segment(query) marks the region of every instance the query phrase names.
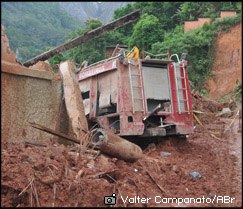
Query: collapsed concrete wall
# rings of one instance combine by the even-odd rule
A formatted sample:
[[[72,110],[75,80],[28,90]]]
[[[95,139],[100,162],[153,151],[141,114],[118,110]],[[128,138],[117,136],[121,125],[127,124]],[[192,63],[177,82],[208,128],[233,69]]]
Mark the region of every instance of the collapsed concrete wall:
[[[30,70],[31,69],[16,68],[16,66],[11,66],[14,68],[9,68],[11,71],[6,70],[5,65],[2,65],[1,81],[2,97],[1,103],[2,113],[1,131],[2,135],[2,140],[13,141],[42,141],[47,142],[52,136],[41,131],[32,128],[28,122],[35,122],[41,124],[56,130],[58,112],[61,100],[61,79],[53,80],[51,75],[46,72],[41,72]]]
[[[58,118],[62,95],[62,82],[61,78],[53,74],[53,72],[37,69],[29,69],[16,62],[15,54],[10,49],[8,41],[4,33],[4,29],[2,26],[1,44],[2,57],[1,62],[1,109],[2,113],[1,118],[1,130],[2,140],[20,142],[25,141],[44,142],[48,142],[48,140],[53,138],[53,136],[39,130],[32,128],[28,122],[36,122],[52,129],[58,129]]]

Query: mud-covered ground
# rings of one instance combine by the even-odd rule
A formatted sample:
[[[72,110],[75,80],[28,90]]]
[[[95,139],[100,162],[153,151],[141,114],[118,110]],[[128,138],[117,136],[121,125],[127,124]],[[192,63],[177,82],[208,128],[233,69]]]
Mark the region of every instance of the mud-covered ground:
[[[241,133],[239,129],[238,115],[229,129],[224,134],[224,131],[234,119],[236,110],[231,117],[226,119],[214,116],[217,106],[215,110],[210,110],[208,101],[198,103],[194,100],[194,109],[196,108],[205,113],[197,114],[203,125],[195,124],[195,131],[185,140],[171,137],[155,143],[151,143],[144,151],[143,158],[134,163],[128,163],[102,154],[96,155],[87,154],[80,156],[77,151],[79,146],[67,147],[59,145],[45,147],[27,146],[23,144],[2,143],[2,155],[1,162],[2,166],[1,185],[1,205],[10,207],[53,206],[58,207],[69,206],[73,207],[100,206],[104,207],[104,197],[116,193],[116,205],[110,207],[143,206],[147,207],[154,206],[223,206],[230,207],[242,205],[242,192],[241,181],[242,175],[241,162]],[[199,172],[202,177],[194,179],[189,174],[194,171]],[[171,153],[166,157],[161,157],[160,151]]]

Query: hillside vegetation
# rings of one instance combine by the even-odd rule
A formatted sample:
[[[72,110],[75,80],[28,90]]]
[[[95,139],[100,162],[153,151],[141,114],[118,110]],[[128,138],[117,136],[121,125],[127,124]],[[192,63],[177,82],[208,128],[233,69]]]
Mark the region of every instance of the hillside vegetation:
[[[225,30],[241,21],[241,2],[177,2],[137,2],[133,4],[127,4],[126,6],[115,11],[113,19],[116,19],[138,9],[142,9],[142,14],[139,20],[132,24],[125,26],[96,39],[82,45],[50,60],[52,64],[56,64],[65,59],[72,59],[77,63],[81,63],[84,59],[91,63],[98,61],[105,58],[105,46],[110,45],[123,44],[128,45],[130,49],[136,45],[141,51],[143,50],[151,52],[155,54],[161,53],[165,53],[167,49],[171,49],[171,53],[176,53],[180,56],[183,52],[187,54],[187,58],[190,62],[189,70],[191,83],[193,87],[203,93],[205,91],[204,84],[208,77],[212,75],[210,70],[213,60],[213,44],[215,39],[220,31]],[[210,24],[205,24],[202,28],[184,33],[183,24],[185,20],[197,20],[198,17],[211,17],[212,20]],[[71,34],[69,38],[74,38],[94,28],[102,25],[101,21],[95,20],[86,21],[85,29],[79,30]],[[226,18],[220,21],[216,21],[216,17],[220,17],[220,10],[235,10],[239,13],[236,17]]]
[[[89,19],[96,18],[105,23],[110,22],[115,9],[125,6],[126,2],[2,2],[1,5],[2,23],[4,26],[9,39],[11,47],[15,52],[19,61],[23,62],[47,50],[47,48],[54,47],[63,43],[68,34],[76,29],[85,27],[85,21]]]
[[[17,53],[17,59],[21,61],[25,61],[45,51],[46,47],[55,46],[64,42],[66,35],[75,29],[80,28],[80,23],[75,19],[66,13],[60,6],[57,2],[1,2],[2,23],[9,38],[11,48]]]
[[[178,26],[175,30],[171,32],[166,34],[163,42],[158,42],[152,45],[152,52],[156,53],[161,50],[166,52],[166,49],[171,49],[171,53],[176,53],[180,54],[185,53],[187,54],[187,59],[190,60],[189,72],[189,77],[193,84],[194,89],[200,90],[203,94],[204,88],[204,84],[208,77],[213,75],[210,70],[213,62],[213,50],[214,42],[217,37],[217,34],[221,31],[226,30],[241,21],[242,16],[237,16],[235,17],[229,17],[219,21],[214,21],[210,24],[207,23],[201,28],[184,33],[182,26]]]
[[[143,50],[151,52],[155,54],[161,53],[165,53],[168,48],[173,53],[180,55],[185,52],[190,63],[189,70],[189,74],[192,86],[201,92],[205,92],[204,85],[205,82],[211,74],[210,70],[213,60],[213,46],[214,40],[219,32],[228,28],[241,21],[242,6],[241,2],[134,2],[114,11],[113,19],[119,18],[135,10],[140,9],[142,14],[140,18],[135,22],[99,37],[70,50],[49,60],[53,66],[66,59],[70,59],[77,63],[82,63],[85,59],[90,64],[96,62],[105,58],[105,47],[118,44],[127,45],[131,49],[136,45],[141,51]],[[11,23],[13,27],[7,27],[6,32],[10,34],[16,34],[10,39],[10,43],[14,50],[19,47],[19,54],[23,55],[22,59],[31,57],[63,42],[65,36],[65,42],[102,25],[102,21],[97,19],[90,19],[86,20],[82,29],[74,29],[76,25],[70,17],[64,17],[61,8],[55,3],[31,3],[29,1],[28,6],[16,3],[4,3],[5,8],[3,14],[7,26]],[[211,17],[211,24],[205,24],[202,28],[184,33],[183,26],[184,21],[189,20],[196,20],[200,17]],[[236,10],[238,14],[236,17],[226,18],[220,21],[216,21],[216,17],[220,17],[220,10]],[[14,12],[18,12],[15,4],[18,4],[18,10],[26,9],[26,16],[20,18],[28,21],[17,21],[16,15],[11,16]],[[34,36],[38,28],[41,28],[41,35]],[[24,27],[28,28],[24,33],[19,30]],[[37,11],[33,14],[29,14],[31,9]],[[67,31],[72,31],[66,37]],[[45,16],[48,12],[49,10],[50,16]],[[47,5],[53,4],[53,8]],[[46,41],[46,46],[42,43]]]

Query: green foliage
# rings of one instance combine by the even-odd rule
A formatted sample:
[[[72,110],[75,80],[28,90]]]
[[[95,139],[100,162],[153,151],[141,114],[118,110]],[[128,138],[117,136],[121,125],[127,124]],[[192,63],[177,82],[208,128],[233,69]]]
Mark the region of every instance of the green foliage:
[[[168,30],[172,29],[179,23],[178,19],[176,15],[176,11],[180,8],[178,7],[183,3],[179,2],[137,2],[133,4],[127,4],[126,6],[115,11],[113,20],[114,19],[116,19],[128,14],[129,13],[134,11],[140,9],[143,15],[144,14],[151,15],[157,18],[158,20],[158,24],[154,30],[157,28],[157,30]],[[130,42],[130,38],[133,34],[133,32],[137,33],[138,29],[136,31],[132,28],[137,27],[136,24],[142,24],[137,22],[139,22],[140,21],[135,21],[135,23],[133,23],[118,29],[116,30],[121,34],[121,38],[122,39],[118,40],[122,42],[122,44],[126,44]],[[160,40],[162,36],[163,38],[163,31],[160,37]],[[141,18],[145,18],[142,14]]]
[[[236,99],[241,101],[242,99],[242,82],[239,82],[238,86],[236,88],[235,93],[236,97],[235,95]]]
[[[127,45],[129,41],[129,38],[132,34],[132,30],[135,24],[136,23],[131,23],[123,27],[117,29],[116,31],[120,34],[119,37],[120,37],[118,41],[119,44],[123,44]],[[123,7],[116,10],[115,11],[113,16],[113,20],[117,19],[130,13],[136,10],[136,7],[135,9],[134,4],[127,4],[127,5]]]
[[[60,55],[57,55],[49,59],[49,63],[53,66],[57,65],[64,61],[68,59],[68,57],[63,54],[58,54]]]
[[[92,30],[101,26],[102,26],[102,22],[96,19],[89,19],[85,22],[86,30],[88,31]]]
[[[197,20],[197,18],[202,17],[206,17],[215,18],[219,16],[221,10],[236,10],[241,11],[241,3],[239,2],[222,2],[219,1],[215,2],[184,2],[184,3],[180,5],[180,7],[177,12],[177,16],[182,24],[183,21],[193,20]]]
[[[155,53],[159,51],[165,51],[170,48],[172,54],[175,53],[179,54],[183,53],[187,53],[187,59],[190,63],[189,70],[189,77],[193,84],[196,90],[203,91],[204,87],[204,83],[212,74],[210,70],[213,60],[213,44],[214,40],[219,32],[223,30],[227,30],[231,26],[241,21],[241,15],[236,17],[226,18],[220,21],[215,21],[211,24],[206,24],[201,28],[191,31],[184,33],[183,28],[180,26],[176,27],[174,31],[166,34],[165,37],[164,42],[158,42],[152,45],[152,53]]]
[[[80,45],[80,46],[74,48],[67,51],[67,57],[77,63],[81,63],[85,60],[87,60],[89,64],[96,62],[105,58],[105,38],[103,37],[99,37],[101,38],[96,38]],[[81,29],[74,32],[75,33],[70,34],[70,38],[72,39],[98,27],[102,26],[102,22],[98,20],[92,19],[90,19],[85,22],[85,29]]]
[[[137,2],[133,5],[136,9],[140,9],[145,13],[150,14],[148,15],[153,15],[158,18],[160,25],[158,26],[165,30],[170,30],[174,28],[179,22],[177,17],[176,12],[180,7],[183,3],[181,2]]]
[[[136,45],[139,48],[141,48],[145,50],[149,50],[151,49],[151,45],[157,41],[162,40],[163,40],[164,32],[164,30],[159,27],[159,19],[156,17],[152,15],[149,15],[145,13],[140,19],[135,26],[134,26],[132,35],[130,38],[129,46],[132,47]]]
[[[63,61],[68,59],[72,60],[76,63],[82,63],[85,59],[90,64],[94,63],[103,59],[105,59],[105,47],[108,45],[116,45],[119,38],[120,34],[115,31],[113,31],[101,37],[91,40],[86,43],[81,44],[81,45],[69,50],[66,52],[62,54],[56,56],[50,59],[50,64],[55,65]],[[73,39],[77,37],[98,27],[102,26],[102,22],[98,20],[94,19],[90,19],[85,22],[85,28],[76,30],[69,34],[66,38],[67,41]]]
[[[77,63],[82,63],[85,59],[91,64],[105,58],[105,47],[118,44],[129,45],[129,49],[136,45],[141,50],[151,51],[153,54],[164,53],[167,49],[176,54],[187,53],[187,59],[190,63],[189,70],[189,76],[194,87],[198,90],[206,94],[208,93],[204,90],[204,83],[212,74],[210,70],[213,60],[213,43],[219,31],[226,30],[231,26],[241,21],[242,2],[141,2],[131,3],[122,8],[117,9],[114,14],[113,19],[117,19],[140,8],[142,13],[141,17],[136,21],[116,30],[82,44],[62,54],[55,56],[49,60],[52,65],[56,65],[65,60],[70,59]],[[2,21],[10,40],[10,44],[14,51],[18,49],[19,60],[24,61],[37,55],[49,48],[54,47],[60,44],[83,34],[102,25],[101,21],[93,19],[88,19],[85,23],[85,29],[77,29],[79,24],[62,10],[57,2],[1,2],[2,10]],[[184,33],[183,21],[188,20],[195,20],[200,17],[212,17],[212,23],[206,23],[202,28]],[[220,21],[213,21],[218,17],[221,10],[236,10],[241,14],[236,17],[232,18],[225,18]]]
[[[222,2],[222,8],[220,9],[225,10],[239,10],[237,11],[241,12],[242,6],[242,2],[236,1],[234,2]]]
[[[222,2],[138,2],[131,4],[127,4],[126,6],[115,11],[114,15],[114,19],[119,18],[137,9],[142,9],[142,14],[139,20],[133,24],[128,25],[111,32],[100,38],[95,39],[87,43],[83,44],[75,49],[70,50],[67,57],[72,58],[75,62],[80,63],[84,60],[88,60],[90,64],[105,58],[104,51],[106,45],[126,44],[131,48],[136,45],[141,50],[150,51],[155,54],[160,53],[164,53],[167,49],[171,49],[171,53],[175,53],[179,54],[183,53],[187,53],[187,59],[190,63],[189,70],[189,77],[196,89],[207,94],[204,88],[204,82],[212,75],[210,68],[213,62],[213,42],[219,31],[225,30],[237,22],[241,21],[241,15],[235,18],[226,18],[221,21],[214,21],[210,24],[206,23],[202,28],[185,33],[182,24],[178,24],[184,20],[193,19],[205,16],[215,17],[223,7],[227,8],[226,4]],[[73,38],[91,29],[89,25],[94,21],[86,22],[86,29],[73,33],[72,39]],[[241,8],[237,3],[231,3],[232,8]],[[95,26],[100,26],[97,21]]]
[[[56,46],[64,42],[65,35],[69,33],[75,29],[79,27],[80,23],[70,16],[59,6],[58,2],[1,2],[2,23],[4,26],[9,39],[11,48],[15,51],[18,49],[20,58],[20,61],[25,61],[45,51],[46,47],[51,47]]]

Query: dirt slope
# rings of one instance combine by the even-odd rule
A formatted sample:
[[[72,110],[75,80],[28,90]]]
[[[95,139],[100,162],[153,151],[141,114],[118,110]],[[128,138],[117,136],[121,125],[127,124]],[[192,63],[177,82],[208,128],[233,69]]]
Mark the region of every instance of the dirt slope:
[[[218,99],[221,97],[234,90],[237,85],[237,81],[242,80],[242,23],[239,23],[228,30],[219,34],[216,40],[214,48],[214,62],[211,70],[215,75],[215,77],[208,80],[206,87],[209,92],[209,95],[211,98]]]

